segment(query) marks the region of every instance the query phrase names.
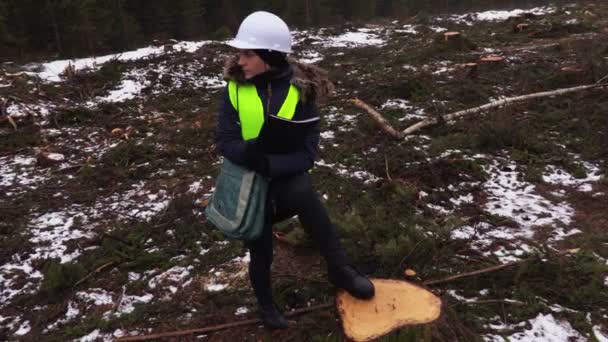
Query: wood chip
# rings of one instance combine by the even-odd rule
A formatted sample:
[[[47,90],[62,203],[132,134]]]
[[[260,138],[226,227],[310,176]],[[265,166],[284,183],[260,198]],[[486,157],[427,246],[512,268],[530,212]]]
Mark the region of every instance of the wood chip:
[[[411,269],[406,269],[404,272],[405,275],[409,277],[413,277],[417,275],[416,271],[415,271]]]

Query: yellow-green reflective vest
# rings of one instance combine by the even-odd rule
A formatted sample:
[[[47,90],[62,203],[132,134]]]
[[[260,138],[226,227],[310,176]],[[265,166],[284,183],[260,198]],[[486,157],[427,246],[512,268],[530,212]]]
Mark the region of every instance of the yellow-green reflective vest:
[[[231,80],[228,84],[228,90],[230,101],[232,105],[238,113],[240,122],[242,138],[246,140],[254,139],[258,136],[264,121],[264,106],[255,86],[255,85],[247,83],[238,83]],[[278,116],[289,120],[293,119],[300,96],[300,92],[294,85],[290,85],[288,93],[276,116]]]

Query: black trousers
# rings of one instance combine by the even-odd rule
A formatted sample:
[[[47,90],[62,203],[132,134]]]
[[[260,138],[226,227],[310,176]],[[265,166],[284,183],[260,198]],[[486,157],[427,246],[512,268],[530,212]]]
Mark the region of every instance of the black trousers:
[[[260,304],[268,304],[272,302],[271,272],[271,266],[273,259],[273,245],[272,224],[296,215],[306,231],[318,245],[321,253],[330,268],[342,266],[349,263],[346,255],[341,246],[334,227],[331,222],[324,206],[313,189],[309,173],[302,173],[295,175],[281,178],[273,179],[269,187],[264,230],[260,238],[245,243],[250,252],[249,276],[256,298]]]

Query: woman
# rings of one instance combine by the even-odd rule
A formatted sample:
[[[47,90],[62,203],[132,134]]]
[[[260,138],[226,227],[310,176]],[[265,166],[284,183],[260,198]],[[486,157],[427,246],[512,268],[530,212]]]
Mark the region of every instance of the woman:
[[[347,291],[357,298],[368,299],[374,296],[374,284],[352,267],[340,244],[334,228],[323,205],[313,189],[309,173],[313,166],[319,142],[319,129],[318,124],[306,134],[305,138],[299,145],[285,153],[269,153],[257,145],[256,140],[264,119],[270,115],[279,116],[292,120],[301,120],[317,116],[316,102],[325,99],[334,88],[323,70],[310,65],[304,65],[288,59],[286,54],[291,52],[291,36],[287,25],[276,15],[266,12],[254,12],[243,21],[235,38],[227,44],[238,49],[239,55],[227,61],[223,76],[228,82],[220,109],[216,134],[216,144],[221,154],[232,162],[253,170],[270,178],[264,230],[260,238],[245,242],[250,251],[249,277],[258,303],[259,315],[268,328],[286,328],[288,323],[272,300],[271,271],[273,256],[272,223],[297,215],[304,228],[317,243],[328,265],[329,280],[334,285]]]

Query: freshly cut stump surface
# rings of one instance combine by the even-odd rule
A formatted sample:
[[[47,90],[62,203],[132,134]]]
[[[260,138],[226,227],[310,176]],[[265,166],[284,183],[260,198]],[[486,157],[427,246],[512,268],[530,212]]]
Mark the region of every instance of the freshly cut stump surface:
[[[382,336],[401,327],[429,323],[437,319],[441,312],[441,300],[431,292],[419,286],[404,281],[385,279],[371,279],[375,287],[375,296],[370,300],[360,300],[353,297],[343,290],[339,291],[336,298],[336,305],[341,318],[345,335],[353,341],[368,341]]]

